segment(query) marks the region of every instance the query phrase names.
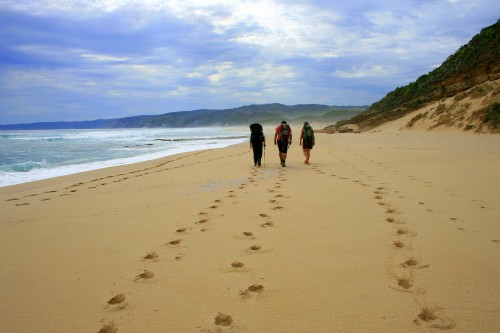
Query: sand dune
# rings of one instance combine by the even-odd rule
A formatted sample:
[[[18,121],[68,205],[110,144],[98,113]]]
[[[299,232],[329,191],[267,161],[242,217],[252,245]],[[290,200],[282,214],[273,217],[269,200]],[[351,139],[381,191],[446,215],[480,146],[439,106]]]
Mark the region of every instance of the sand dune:
[[[387,128],[377,133],[317,135],[317,145],[312,152],[311,165],[305,165],[297,139],[292,146],[286,168],[280,168],[276,147],[267,145],[265,166],[255,167],[247,144],[216,150],[184,154],[150,162],[68,176],[0,189],[0,332],[419,332],[450,330],[454,332],[492,332],[500,330],[500,206],[498,201],[500,153],[499,136],[449,133],[405,132]]]

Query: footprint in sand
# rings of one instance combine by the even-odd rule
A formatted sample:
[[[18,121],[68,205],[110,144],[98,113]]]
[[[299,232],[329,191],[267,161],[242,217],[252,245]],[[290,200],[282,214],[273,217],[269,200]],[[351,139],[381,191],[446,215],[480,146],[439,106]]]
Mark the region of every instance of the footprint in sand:
[[[413,271],[401,273],[402,274],[397,274],[393,271],[389,271],[390,276],[393,278],[396,285],[391,285],[390,288],[398,291],[402,291],[411,293],[415,293],[424,294],[425,292],[422,288],[415,288],[414,275]]]
[[[250,271],[250,268],[246,266],[243,262],[237,261],[235,261],[229,264],[224,264],[220,269],[225,272],[232,273],[230,272],[241,273],[245,273]]]
[[[235,238],[241,240],[251,240],[255,239],[253,232],[246,231],[241,234],[236,235]]]
[[[110,306],[117,309],[121,309],[125,307],[127,304],[125,301],[126,299],[125,295],[122,293],[120,293],[111,298],[111,299],[107,301],[108,305],[105,307],[109,307]]]
[[[263,292],[264,290],[264,286],[260,284],[253,284],[246,289],[244,290],[240,290],[239,293],[243,298],[247,298],[252,296],[252,294],[259,294]]]
[[[265,213],[260,213],[259,216],[264,218],[269,217],[269,215]]]
[[[274,225],[274,223],[270,221],[260,224],[260,227],[264,228],[273,227]]]
[[[284,208],[283,206],[277,206],[272,208],[274,210],[280,210]]]
[[[154,278],[155,276],[156,275],[152,272],[147,270],[144,270],[144,272],[140,274],[135,277],[134,281],[144,280],[148,280]]]
[[[397,228],[396,233],[397,236],[404,236],[413,237],[417,235],[417,233],[404,228]]]
[[[179,228],[181,229],[177,229],[176,232],[176,233],[183,234],[187,232],[187,228]]]
[[[98,333],[117,333],[118,331],[118,330],[115,325],[114,322],[112,322],[108,324],[103,326],[99,331]]]
[[[243,235],[247,237],[253,237],[253,233],[251,232],[246,232],[248,231],[244,232],[243,231]]]
[[[403,263],[402,261],[401,266],[407,268],[414,269],[418,269],[427,268],[431,265],[427,264],[423,264],[420,259],[412,255],[413,256],[407,257],[407,258]]]
[[[268,252],[266,249],[265,251],[261,245],[253,245],[251,246],[244,251],[251,254],[259,253],[263,253]]]
[[[178,261],[179,260],[183,259],[185,256],[185,254],[181,253],[179,253],[174,259]]]
[[[430,307],[424,304],[423,306],[419,304],[421,309],[416,319],[414,319],[414,323],[419,326],[422,326],[431,329],[451,330],[456,326],[453,320],[444,315],[443,308],[439,307],[440,306]]]
[[[148,252],[143,258],[144,261],[158,261],[159,256],[158,255],[157,253],[153,252]]]
[[[167,243],[165,244],[167,245],[176,246],[180,244],[182,241],[182,239],[176,239],[171,241]]]
[[[199,224],[203,224],[208,222],[210,220],[206,219],[201,219],[198,221],[194,223]]]
[[[476,231],[469,229],[461,227],[458,227],[457,230],[459,230],[465,233],[476,233]]]
[[[399,240],[397,240],[393,242],[392,245],[397,248],[400,249],[401,249],[407,246],[406,245],[404,242],[403,242]]]
[[[222,313],[218,313],[218,314],[215,318],[215,322],[214,320],[215,325],[219,326],[223,326],[225,327],[230,326],[232,325],[234,321],[232,317],[229,315]]]

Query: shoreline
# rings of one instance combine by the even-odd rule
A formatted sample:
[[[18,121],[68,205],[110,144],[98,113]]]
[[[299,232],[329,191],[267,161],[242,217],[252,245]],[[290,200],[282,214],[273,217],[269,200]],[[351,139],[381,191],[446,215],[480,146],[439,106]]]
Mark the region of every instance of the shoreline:
[[[188,137],[178,137],[174,136],[168,139],[156,138],[150,138],[151,142],[161,141],[170,142],[182,142],[178,147],[164,147],[162,151],[143,152],[139,155],[131,156],[117,156],[113,158],[97,161],[90,161],[80,164],[60,165],[47,168],[34,168],[26,172],[5,171],[0,180],[0,188],[20,184],[46,179],[106,168],[145,162],[184,153],[202,150],[223,148],[233,144],[241,143],[243,139],[241,128],[230,127],[222,129],[223,131],[236,134],[234,136],[226,137],[211,137],[213,136],[196,138]],[[213,141],[215,142],[207,142],[195,147],[189,145],[192,141]],[[36,132],[57,136],[53,131],[38,131]],[[25,161],[24,163],[18,162],[18,165],[33,163],[32,161]],[[184,142],[189,143],[187,145],[181,144]],[[63,130],[64,134],[69,130]],[[80,133],[76,129],[74,133]],[[206,128],[201,128],[202,132]],[[120,131],[111,131],[116,132],[120,133]],[[19,131],[11,131],[16,133]],[[56,145],[55,149],[59,149]],[[43,163],[46,163],[44,159]]]
[[[0,308],[4,331],[49,333],[54,331],[97,332],[103,327],[116,328],[121,333],[146,331],[205,332],[229,331],[244,332],[337,331],[341,332],[390,331],[418,332],[453,328],[453,332],[494,331],[499,328],[500,288],[496,282],[500,272],[500,207],[495,203],[500,182],[496,169],[500,163],[500,148],[496,136],[473,136],[450,133],[396,132],[385,130],[375,133],[351,134],[318,134],[309,165],[304,165],[296,131],[285,169],[280,167],[276,148],[267,135],[266,166],[253,167],[251,151],[246,143],[217,149],[186,153],[155,160],[0,188],[0,282],[0,293],[8,306]],[[110,299],[122,293],[126,301],[108,305]],[[422,310],[426,309],[436,318],[423,320]]]

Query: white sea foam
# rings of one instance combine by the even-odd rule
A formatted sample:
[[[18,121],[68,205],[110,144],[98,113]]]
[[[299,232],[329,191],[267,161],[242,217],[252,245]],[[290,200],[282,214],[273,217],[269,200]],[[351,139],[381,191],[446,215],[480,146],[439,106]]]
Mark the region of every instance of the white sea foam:
[[[233,131],[217,128],[190,128],[188,129],[136,129],[114,130],[70,130],[48,131],[13,131],[0,132],[0,187],[7,186],[109,167],[146,161],[181,153],[199,150],[221,148],[247,141],[247,133],[240,131]]]

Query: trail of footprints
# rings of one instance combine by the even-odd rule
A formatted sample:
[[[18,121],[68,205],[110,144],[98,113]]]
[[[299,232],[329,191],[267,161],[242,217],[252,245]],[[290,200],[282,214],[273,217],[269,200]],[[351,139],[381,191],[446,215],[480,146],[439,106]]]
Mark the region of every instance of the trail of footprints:
[[[258,236],[257,235],[258,231],[243,230],[236,238],[251,244],[244,247],[243,251],[249,255],[258,254],[265,254],[268,250],[265,246],[257,242]],[[284,187],[284,183],[287,181],[284,171],[280,170],[278,173],[278,180],[271,189],[267,190],[270,194],[269,201],[271,210],[278,211],[284,208],[281,204],[281,199],[287,198],[278,191]],[[213,218],[209,211],[216,210],[226,202],[222,199],[216,199],[208,205],[206,209],[198,213],[199,217],[194,223],[195,227],[202,233],[208,230],[207,224],[211,223]],[[259,297],[265,290],[264,284],[258,283],[254,283],[239,290],[238,295],[243,300]],[[188,233],[193,228],[183,227],[174,231],[174,236],[164,245],[170,248],[179,249],[183,244]],[[108,301],[105,309],[114,311],[123,309],[128,306],[126,293],[119,293],[112,296]],[[248,190],[249,184],[259,185],[255,182],[255,178],[260,175],[259,171],[254,170],[249,178],[247,182],[240,184],[237,189],[232,189],[228,191],[227,197],[231,200],[238,198],[238,190]],[[231,315],[220,312],[215,314],[212,325],[218,327],[230,326],[235,325],[235,321]],[[221,270],[227,272],[248,273],[250,270],[244,262],[234,260]],[[266,228],[270,228],[274,226],[273,218],[267,213],[263,212],[258,214],[257,218],[260,219],[258,226],[264,233]],[[136,275],[133,281],[138,283],[151,281],[157,278],[154,272],[150,270],[144,269],[141,274]],[[101,327],[100,333],[114,333],[118,332],[118,327],[113,320]],[[154,263],[160,260],[159,255],[155,252],[148,252],[142,256],[143,263]],[[180,252],[173,258],[180,261],[186,256]],[[103,318],[102,322],[107,321]],[[248,216],[250,219],[254,216]]]
[[[215,159],[209,159],[205,161],[200,161],[192,163],[181,164],[176,166],[170,166],[168,164],[204,153],[204,151],[199,151],[193,153],[175,158],[153,166],[124,173],[97,178],[86,182],[80,182],[66,187],[60,190],[51,190],[40,193],[36,193],[20,197],[9,198],[4,201],[9,202],[15,202],[15,206],[25,206],[30,205],[30,202],[19,202],[25,199],[40,196],[44,196],[39,201],[49,201],[56,195],[60,197],[69,196],[81,190],[90,190],[115,183],[119,183],[128,179],[146,176],[150,174],[159,173],[174,169],[180,168],[213,161]],[[245,153],[235,154],[216,158],[219,159],[224,159],[245,154]]]
[[[406,221],[397,217],[405,214],[383,199],[389,194],[386,184],[383,183],[373,188],[373,198],[377,205],[385,210],[385,220],[391,227],[393,240],[389,245],[398,256],[400,262],[387,268],[389,277],[393,281],[389,287],[394,290],[411,294],[418,298],[425,294],[425,290],[419,287],[416,279],[418,270],[429,267],[421,257],[415,254],[415,250],[410,239],[419,235],[406,226]],[[444,313],[442,308],[438,306],[429,307],[425,302],[415,298],[415,302],[420,306],[420,311],[415,319],[413,320],[416,325],[432,329],[433,328],[447,330],[455,327],[454,321],[447,317]],[[354,183],[364,187],[370,187],[373,180],[369,175],[365,181],[358,179],[351,180],[350,178],[333,174],[330,176],[335,177],[341,180],[350,180]],[[342,160],[342,164],[351,166],[352,170],[364,177],[366,176],[363,172],[354,165],[351,165],[346,160]],[[313,167],[316,173],[322,175],[326,174],[316,167]],[[378,167],[389,169],[379,162]],[[425,202],[419,202],[420,205],[425,205]],[[397,175],[397,170],[392,172]],[[418,179],[410,177],[414,181]],[[397,195],[400,191],[394,191]]]

